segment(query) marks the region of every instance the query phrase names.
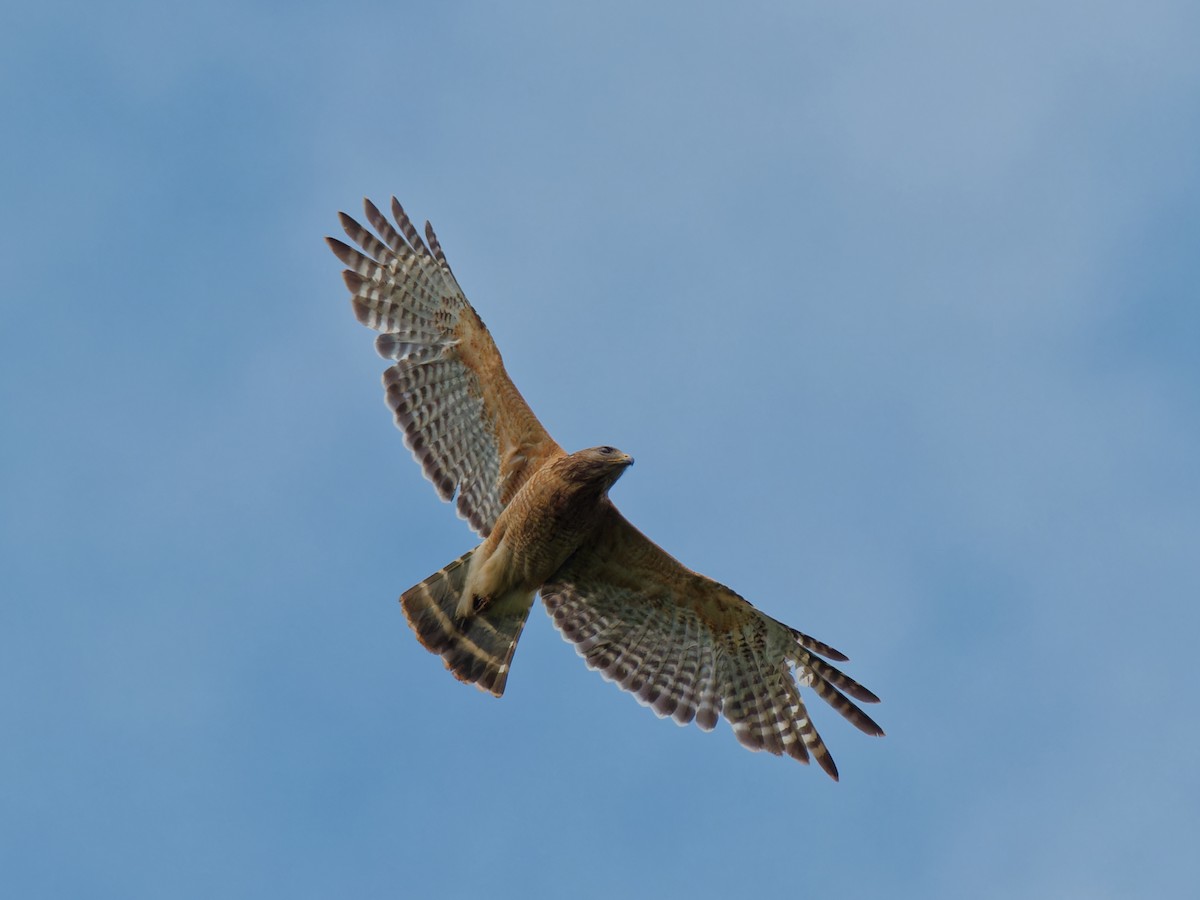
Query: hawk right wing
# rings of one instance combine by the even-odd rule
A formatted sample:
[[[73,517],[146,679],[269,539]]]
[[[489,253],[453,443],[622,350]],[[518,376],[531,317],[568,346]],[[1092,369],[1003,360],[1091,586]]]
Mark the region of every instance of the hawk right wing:
[[[534,471],[549,459],[565,453],[544,428],[508,376],[491,335],[458,286],[430,224],[425,223],[426,245],[396,198],[391,199],[395,227],[368,199],[364,201],[366,216],[377,236],[345,213],[339,214],[344,230],[362,252],[335,238],[326,238],[332,250],[347,267],[343,274],[358,321],[380,333],[375,346],[382,357],[396,361],[383,376],[387,402],[411,452],[443,500],[455,498],[458,512],[480,536],[486,537],[503,509]]]
[[[838,651],[762,613],[730,589],[684,566],[630,524],[611,504],[596,537],[578,550],[541,590],[543,601],[562,637],[573,644],[586,663],[662,717],[671,716],[682,726],[694,720],[702,730],[712,730],[721,714],[728,719],[739,742],[750,749],[788,755],[806,764],[811,756],[836,781],[838,771],[800,696],[799,685],[807,686],[857,728],[870,735],[883,735],[883,730],[848,697],[867,703],[879,702],[876,695],[820,657],[843,661],[847,658]]]

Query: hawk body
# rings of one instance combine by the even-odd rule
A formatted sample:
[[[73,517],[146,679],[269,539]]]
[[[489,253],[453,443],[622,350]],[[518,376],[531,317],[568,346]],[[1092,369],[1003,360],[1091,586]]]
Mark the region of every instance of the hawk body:
[[[607,500],[607,491],[633,459],[608,446],[553,458],[534,473],[500,515],[490,533],[473,554],[457,613],[464,617],[486,607],[489,603],[517,595],[527,595],[531,604],[534,593],[594,534],[602,519]]]
[[[630,524],[608,499],[608,491],[633,460],[610,446],[567,454],[548,434],[508,376],[489,332],[461,291],[428,222],[424,240],[393,197],[393,224],[368,200],[364,209],[375,234],[342,213],[343,228],[359,249],[329,237],[330,248],[347,267],[344,276],[358,320],[377,331],[376,350],[394,363],[383,375],[386,399],[413,455],[442,498],[452,501],[483,542],[401,595],[405,616],[424,647],[440,655],[454,676],[500,697],[527,614],[539,592],[556,626],[587,663],[663,717],[710,731],[724,715],[742,745],[807,762],[812,757],[835,780],[838,770],[807,712],[798,687],[808,687],[865,734],[883,735],[878,725],[854,702],[877,703],[879,698],[826,660],[846,661],[840,652],[762,613],[732,590],[682,565]]]

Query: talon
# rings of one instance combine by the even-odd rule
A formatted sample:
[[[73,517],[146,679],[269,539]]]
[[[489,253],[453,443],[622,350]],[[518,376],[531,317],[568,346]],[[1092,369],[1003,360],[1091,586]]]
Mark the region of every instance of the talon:
[[[474,596],[472,602],[473,611],[476,613],[482,612],[490,603],[490,598],[478,596]]]

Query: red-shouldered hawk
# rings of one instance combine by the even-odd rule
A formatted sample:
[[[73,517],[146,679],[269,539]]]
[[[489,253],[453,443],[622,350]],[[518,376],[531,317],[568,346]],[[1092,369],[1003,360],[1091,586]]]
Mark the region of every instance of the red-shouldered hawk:
[[[608,498],[609,489],[634,460],[607,445],[567,454],[548,434],[510,380],[488,330],[462,293],[428,222],[423,240],[398,202],[392,198],[394,225],[368,200],[365,215],[378,236],[342,212],[343,229],[363,252],[331,237],[326,240],[347,269],[343,274],[359,321],[378,332],[376,349],[395,363],[383,375],[386,399],[413,455],[444,500],[451,500],[484,542],[401,595],[402,608],[417,637],[458,678],[500,697],[524,622],[538,592],[556,626],[587,663],[662,717],[710,731],[723,714],[744,746],[807,762],[811,755],[834,780],[838,770],[800,699],[799,685],[807,686],[867,735],[883,735],[882,729],[849,698],[874,704],[878,697],[822,658],[846,661],[840,652],[764,614],[732,590],[685,567],[629,524]]]

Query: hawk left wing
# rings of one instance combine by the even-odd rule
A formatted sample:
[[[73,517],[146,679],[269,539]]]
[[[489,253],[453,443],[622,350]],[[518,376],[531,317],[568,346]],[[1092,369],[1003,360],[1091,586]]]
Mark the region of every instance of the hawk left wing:
[[[868,704],[880,698],[820,657],[843,661],[847,658],[832,648],[765,615],[727,587],[685,567],[642,534],[610,504],[604,522],[594,540],[580,548],[541,590],[542,599],[557,628],[591,667],[662,717],[670,716],[682,726],[694,720],[702,730],[712,730],[721,714],[730,722],[739,741],[749,749],[788,755],[807,764],[810,754],[833,779],[839,778],[835,763],[811,720],[797,687],[807,686],[859,729],[870,735],[883,735],[883,730],[846,695]]]
[[[425,224],[426,244],[394,196],[391,202],[395,228],[373,203],[364,199],[365,214],[378,237],[345,213],[338,214],[344,229],[361,251],[331,237],[326,242],[347,268],[343,274],[358,321],[380,332],[375,345],[381,356],[395,361],[383,377],[387,402],[411,452],[443,500],[455,499],[458,511],[478,534],[486,537],[502,510],[534,471],[551,458],[565,453],[541,424],[510,379],[492,337],[458,285],[429,223]]]

